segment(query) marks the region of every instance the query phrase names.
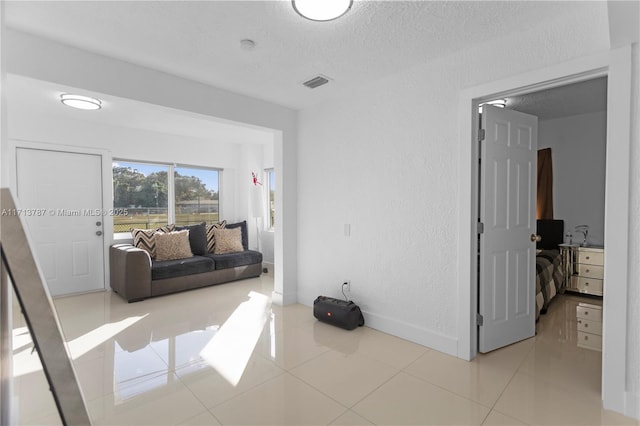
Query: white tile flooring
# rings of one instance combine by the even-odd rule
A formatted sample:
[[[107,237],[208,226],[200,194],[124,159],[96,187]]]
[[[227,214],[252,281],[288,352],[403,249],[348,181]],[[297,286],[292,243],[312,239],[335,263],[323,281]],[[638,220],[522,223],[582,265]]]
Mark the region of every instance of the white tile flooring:
[[[538,336],[467,362],[366,327],[348,332],[316,321],[309,306],[295,305],[284,307],[271,306],[272,278],[263,277],[127,304],[118,295],[107,292],[57,299],[55,303],[92,421],[98,425],[216,425],[221,424],[268,425],[467,425],[639,425],[631,419],[603,409],[600,399],[600,353],[576,347],[575,296],[559,296],[538,325]],[[15,356],[17,402],[22,424],[60,424],[36,356],[23,341]]]

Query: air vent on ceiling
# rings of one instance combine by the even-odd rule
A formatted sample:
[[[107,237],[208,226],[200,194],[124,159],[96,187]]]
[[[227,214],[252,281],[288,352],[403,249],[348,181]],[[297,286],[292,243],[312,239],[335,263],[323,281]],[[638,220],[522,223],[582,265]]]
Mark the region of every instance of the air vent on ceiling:
[[[318,75],[318,76],[312,78],[304,82],[303,85],[309,88],[313,89],[323,85],[329,82],[330,80],[329,78],[322,75]]]

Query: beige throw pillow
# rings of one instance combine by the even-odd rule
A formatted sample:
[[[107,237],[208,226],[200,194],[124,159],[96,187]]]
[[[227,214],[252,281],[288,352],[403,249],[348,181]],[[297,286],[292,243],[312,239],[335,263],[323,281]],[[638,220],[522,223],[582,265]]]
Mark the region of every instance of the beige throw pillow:
[[[214,254],[223,254],[227,253],[240,252],[244,251],[242,244],[242,239],[241,228],[235,228],[213,229],[214,237],[215,239]]]
[[[190,247],[188,230],[167,233],[158,233],[155,235],[156,249],[156,260],[160,261],[165,260],[170,260],[188,258],[193,256]]]

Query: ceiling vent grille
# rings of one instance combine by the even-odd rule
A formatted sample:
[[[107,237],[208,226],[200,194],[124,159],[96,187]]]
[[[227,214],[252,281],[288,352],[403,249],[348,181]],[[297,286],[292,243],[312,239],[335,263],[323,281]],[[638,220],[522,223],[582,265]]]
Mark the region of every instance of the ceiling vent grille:
[[[303,85],[311,89],[313,89],[323,85],[329,82],[331,80],[330,79],[324,76],[320,75],[317,76],[312,78],[304,82]]]

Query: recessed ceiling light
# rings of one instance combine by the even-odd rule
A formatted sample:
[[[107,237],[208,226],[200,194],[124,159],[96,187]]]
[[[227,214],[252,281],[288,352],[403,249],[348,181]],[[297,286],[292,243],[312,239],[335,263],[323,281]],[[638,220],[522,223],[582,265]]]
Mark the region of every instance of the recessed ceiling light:
[[[349,11],[353,4],[353,0],[292,0],[292,4],[295,11],[304,18],[315,21],[328,21],[336,19],[342,16]]]
[[[88,110],[96,110],[102,108],[102,101],[98,99],[90,97],[65,93],[60,95],[61,102],[65,105],[71,107],[79,109]]]

